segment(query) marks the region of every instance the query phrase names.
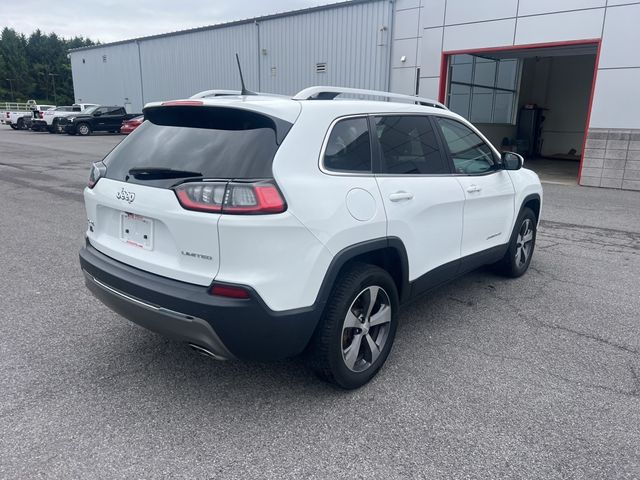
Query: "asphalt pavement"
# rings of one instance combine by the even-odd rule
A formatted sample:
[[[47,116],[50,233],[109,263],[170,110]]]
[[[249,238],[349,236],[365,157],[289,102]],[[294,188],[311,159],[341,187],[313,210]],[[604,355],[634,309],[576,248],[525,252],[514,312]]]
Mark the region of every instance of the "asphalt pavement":
[[[81,137],[16,131],[0,125],[0,479],[67,478],[189,478],[193,479],[322,478],[640,478],[640,193],[546,184],[543,217],[531,270],[519,280],[506,280],[486,270],[474,272],[409,305],[402,313],[395,345],[385,367],[368,386],[353,392],[340,391],[317,380],[299,359],[269,364],[213,361],[123,320],[91,297],[85,288],[77,259],[86,222],[81,195],[90,167],[123,138],[117,135]]]

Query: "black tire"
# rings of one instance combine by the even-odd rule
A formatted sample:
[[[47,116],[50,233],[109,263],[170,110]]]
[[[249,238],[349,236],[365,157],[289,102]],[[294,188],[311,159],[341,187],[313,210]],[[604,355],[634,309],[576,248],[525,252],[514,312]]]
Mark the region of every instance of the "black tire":
[[[535,247],[535,242],[537,234],[537,220],[533,211],[528,208],[524,208],[520,213],[514,227],[510,240],[508,249],[502,260],[495,265],[496,269],[499,273],[508,277],[515,278],[522,276],[528,269],[532,259]],[[527,224],[532,234],[530,242],[522,242],[524,230],[527,228]]]
[[[57,120],[54,119],[51,126],[47,128],[48,132],[52,134],[53,134],[57,133],[58,129],[58,124]]]
[[[76,133],[82,136],[87,136],[91,134],[91,128],[89,124],[85,122],[82,122],[77,125],[76,126]]]
[[[21,118],[19,118],[16,123],[16,128],[19,130],[25,129],[26,128],[24,122],[25,121]]]
[[[390,275],[384,270],[376,266],[362,263],[354,263],[343,272],[336,282],[309,347],[308,358],[311,368],[323,379],[345,389],[353,389],[361,387],[373,378],[385,362],[391,350],[397,327],[397,314],[399,303],[396,285]],[[366,308],[368,308],[371,319],[386,319],[377,326],[370,325]],[[372,307],[364,307],[370,304],[371,291],[376,291]],[[370,342],[374,342],[377,349],[377,358],[373,359],[374,354]],[[357,342],[355,357],[348,353]],[[350,317],[353,323],[358,329],[346,326]],[[347,357],[356,359],[351,368],[347,365],[349,361]],[[389,307],[388,311],[384,310],[385,305]],[[353,313],[360,312],[359,316]]]
[[[10,126],[13,130],[17,130],[18,129],[17,125],[14,124],[10,124]]]

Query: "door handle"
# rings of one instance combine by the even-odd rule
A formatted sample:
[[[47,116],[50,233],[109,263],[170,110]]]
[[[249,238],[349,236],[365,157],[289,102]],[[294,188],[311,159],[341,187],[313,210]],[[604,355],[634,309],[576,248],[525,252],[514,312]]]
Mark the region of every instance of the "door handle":
[[[399,191],[400,192],[396,192],[389,195],[389,200],[393,202],[396,202],[404,200],[410,200],[412,199],[414,195],[413,194],[409,192]]]
[[[482,188],[476,185],[471,185],[466,189],[468,193],[474,193],[479,192],[483,189]]]

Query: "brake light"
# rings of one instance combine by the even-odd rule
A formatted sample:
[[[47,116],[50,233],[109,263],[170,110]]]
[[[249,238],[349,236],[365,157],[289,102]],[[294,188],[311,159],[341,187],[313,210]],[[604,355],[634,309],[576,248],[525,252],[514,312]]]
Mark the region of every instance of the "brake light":
[[[242,299],[246,299],[250,298],[249,292],[245,288],[238,286],[218,284],[213,284],[209,291],[210,295],[221,296],[231,298]]]
[[[106,173],[106,167],[103,162],[95,162],[91,167],[88,183],[87,184],[88,188],[93,189],[101,177],[102,178]]]
[[[259,181],[257,182],[192,182],[182,184],[175,188],[176,195],[184,209],[227,214],[272,214],[285,212],[287,206],[277,186],[272,181]]]
[[[39,118],[42,119],[44,118],[44,112],[40,111],[39,114]]]
[[[177,101],[172,101],[164,102],[160,105],[165,106],[202,106],[203,102],[202,101],[192,100],[175,100]]]

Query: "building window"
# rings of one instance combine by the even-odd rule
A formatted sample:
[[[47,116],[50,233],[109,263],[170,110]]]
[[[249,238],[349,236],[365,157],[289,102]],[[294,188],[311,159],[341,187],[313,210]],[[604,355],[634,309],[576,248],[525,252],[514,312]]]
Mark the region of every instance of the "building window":
[[[453,55],[450,62],[449,71],[450,82],[448,96],[448,105],[450,109],[473,122],[480,123],[515,124],[515,106],[520,76],[520,62],[515,59],[494,59],[470,55]]]

